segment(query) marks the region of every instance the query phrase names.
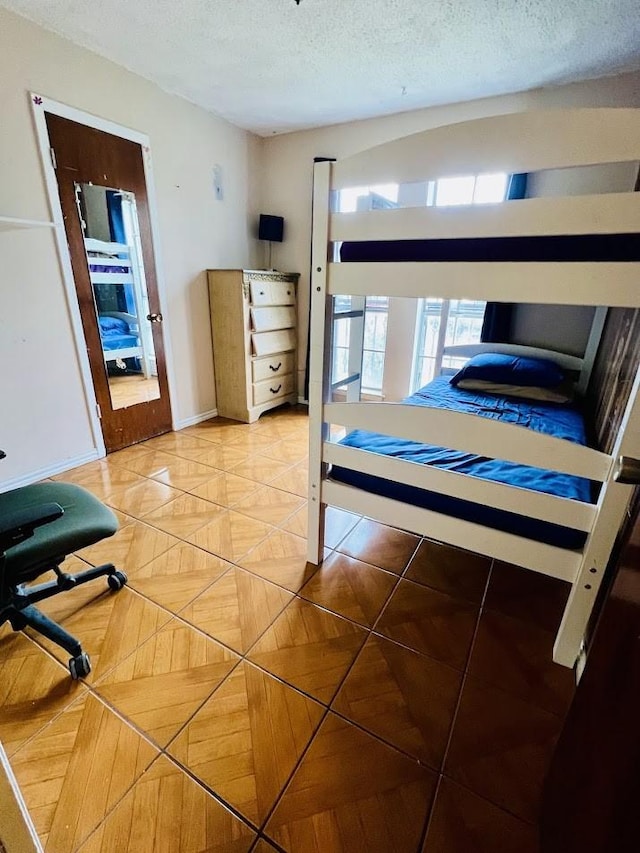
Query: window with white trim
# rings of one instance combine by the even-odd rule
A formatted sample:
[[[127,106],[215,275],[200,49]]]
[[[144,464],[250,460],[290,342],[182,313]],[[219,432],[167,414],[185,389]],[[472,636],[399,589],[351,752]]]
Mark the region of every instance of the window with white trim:
[[[382,395],[382,389],[387,333],[389,298],[385,297],[367,296],[365,304],[364,331],[361,390],[363,394]],[[386,184],[369,187],[357,187],[340,190],[337,207],[339,212],[352,212],[363,210],[397,207],[399,184]],[[348,376],[348,364],[350,325],[347,319],[337,319],[334,328],[334,359],[333,382]],[[334,308],[336,312],[351,310],[349,297],[336,297]]]
[[[387,335],[387,325],[389,301],[388,297],[368,296],[365,301],[364,330],[361,389],[363,394],[381,395]],[[339,296],[334,301],[335,316],[333,348],[334,354],[332,384],[349,377],[349,349],[351,329],[350,324],[352,318],[340,318],[339,313],[351,311],[351,297]]]
[[[423,386],[443,372],[453,372],[462,367],[466,359],[456,359],[444,354],[445,347],[461,344],[480,343],[486,301],[472,300],[420,299],[419,304],[414,369],[411,386],[412,391]],[[439,207],[499,203],[505,201],[508,188],[508,174],[503,172],[469,176],[444,178],[429,182],[427,189],[427,206]]]
[[[482,301],[462,300],[421,299],[419,309],[418,332],[416,340],[416,355],[412,391],[423,386],[443,372],[454,372],[465,364],[466,360],[444,355],[445,347],[453,345],[479,343],[486,304]]]
[[[427,206],[434,206],[439,207],[499,203],[505,201],[508,183],[508,173],[501,172],[499,173],[490,173],[478,175],[444,178],[429,182],[427,192]]]

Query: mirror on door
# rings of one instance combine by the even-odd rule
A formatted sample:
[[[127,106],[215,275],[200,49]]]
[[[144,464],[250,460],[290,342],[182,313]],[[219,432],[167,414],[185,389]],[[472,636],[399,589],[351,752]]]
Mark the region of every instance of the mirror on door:
[[[139,232],[135,195],[127,191],[84,183],[76,185],[76,195],[93,295],[93,301],[113,409],[120,409],[157,399],[160,395],[151,323],[160,320],[161,316],[150,313]]]

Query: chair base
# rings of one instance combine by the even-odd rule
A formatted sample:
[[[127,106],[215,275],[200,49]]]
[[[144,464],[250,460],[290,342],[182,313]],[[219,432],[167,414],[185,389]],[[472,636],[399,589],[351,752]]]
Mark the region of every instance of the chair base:
[[[69,662],[70,673],[74,679],[87,675],[90,670],[90,662],[79,641],[58,624],[36,608],[34,604],[97,578],[106,576],[110,588],[115,591],[127,583],[127,575],[112,564],[104,564],[73,575],[60,572],[56,567],[57,580],[29,587],[18,585],[10,587],[0,603],[0,626],[8,620],[14,630],[21,630],[28,626],[65,650],[72,656]]]

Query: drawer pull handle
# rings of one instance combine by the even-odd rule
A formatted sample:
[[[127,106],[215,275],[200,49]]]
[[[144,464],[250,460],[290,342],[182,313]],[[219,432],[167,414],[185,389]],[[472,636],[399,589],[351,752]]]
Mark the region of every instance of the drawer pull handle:
[[[276,394],[279,392],[282,387],[282,384],[279,384],[275,389],[271,387],[270,388],[271,393]]]
[[[259,291],[259,295],[262,296],[264,296],[264,291]]]
[[[277,366],[274,367],[274,366],[270,364],[269,367],[271,371],[276,372],[281,368],[282,364],[282,362],[279,362]]]
[[[287,296],[290,296],[291,295],[291,291],[289,289],[287,292]]]

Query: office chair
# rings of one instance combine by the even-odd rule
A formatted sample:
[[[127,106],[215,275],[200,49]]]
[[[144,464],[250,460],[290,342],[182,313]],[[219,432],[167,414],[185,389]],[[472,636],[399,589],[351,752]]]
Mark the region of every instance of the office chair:
[[[69,670],[73,680],[88,675],[91,670],[89,657],[83,650],[80,642],[34,606],[37,602],[105,575],[110,588],[115,591],[127,583],[127,575],[110,564],[94,567],[73,576],[60,570],[60,565],[68,555],[114,534],[119,527],[114,513],[86,490],[76,485],[60,482],[45,482],[24,487],[0,494],[0,627],[7,620],[15,631],[29,626],[70,653]],[[30,586],[25,585],[48,571],[56,572],[56,580]],[[0,459],[6,455],[0,450]]]

